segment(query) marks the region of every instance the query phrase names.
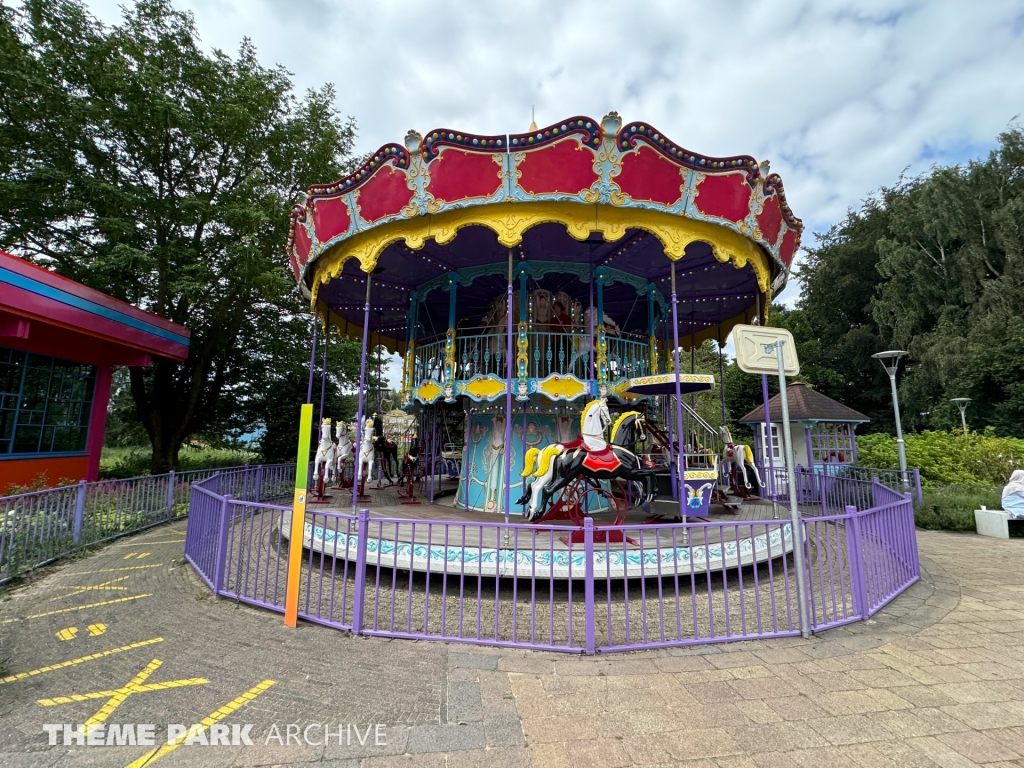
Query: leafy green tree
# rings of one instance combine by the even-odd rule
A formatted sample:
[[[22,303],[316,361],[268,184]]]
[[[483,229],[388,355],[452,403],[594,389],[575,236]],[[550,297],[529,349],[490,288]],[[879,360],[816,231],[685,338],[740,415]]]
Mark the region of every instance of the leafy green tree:
[[[306,308],[284,266],[289,207],[308,184],[338,177],[351,167],[355,122],[338,117],[332,85],[296,98],[288,71],[262,66],[250,41],[243,40],[236,56],[202,50],[191,14],[175,11],[168,0],[138,0],[115,27],[102,26],[77,0],[27,0],[19,10],[0,6],[0,245],[64,274],[190,328],[191,350],[184,364],[158,360],[147,368],[131,368],[129,388],[138,416],[153,447],[152,470],[173,468],[180,447],[190,434],[231,426],[240,430],[253,425],[252,403],[277,365],[289,376],[309,344],[309,321],[298,318]],[[250,424],[237,422],[247,412]]]

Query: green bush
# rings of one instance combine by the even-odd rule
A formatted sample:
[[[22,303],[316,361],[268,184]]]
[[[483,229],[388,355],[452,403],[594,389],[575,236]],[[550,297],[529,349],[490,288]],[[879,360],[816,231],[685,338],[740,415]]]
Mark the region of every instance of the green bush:
[[[248,451],[225,448],[199,447],[184,446],[180,452],[177,471],[181,472],[193,470],[214,469],[225,467],[238,466],[259,461],[259,455]],[[122,448],[104,447],[100,465],[100,478],[105,479],[118,479],[149,475],[151,459],[151,450],[147,447]]]
[[[1001,506],[1001,486],[946,486],[924,489],[923,502],[915,511],[915,521],[918,527],[929,530],[976,531],[974,512],[982,506],[998,510]]]
[[[1004,485],[1013,471],[1024,466],[1024,440],[972,432],[926,432],[906,435],[905,441],[908,466],[919,468],[923,486],[953,486]],[[898,469],[898,452],[895,438],[887,434],[876,433],[857,437],[858,462],[864,466]]]

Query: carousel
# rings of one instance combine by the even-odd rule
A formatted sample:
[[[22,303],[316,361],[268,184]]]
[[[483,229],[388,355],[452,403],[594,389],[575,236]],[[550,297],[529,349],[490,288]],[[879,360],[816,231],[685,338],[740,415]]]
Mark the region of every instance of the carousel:
[[[368,507],[374,515],[581,526],[588,516],[599,527],[656,520],[685,520],[735,512],[765,490],[748,448],[735,444],[727,431],[719,371],[697,371],[694,352],[710,339],[720,352],[734,324],[763,323],[772,298],[784,288],[803,227],[788,207],[780,177],[750,156],[708,157],[690,152],[645,123],[624,123],[614,111],[600,120],[578,116],[520,134],[478,135],[447,129],[408,133],[403,143],[383,145],[356,173],[333,183],[314,186],[292,212],[289,259],[295,277],[322,326],[363,342],[363,361],[356,423],[339,427],[328,418],[321,423],[325,441],[347,443],[344,463],[339,447],[314,494],[336,508]],[[399,407],[409,421],[387,436],[364,393],[368,350],[381,347],[404,359]],[[373,453],[384,437],[398,449],[387,473]],[[329,501],[324,488],[333,479],[337,490]]]

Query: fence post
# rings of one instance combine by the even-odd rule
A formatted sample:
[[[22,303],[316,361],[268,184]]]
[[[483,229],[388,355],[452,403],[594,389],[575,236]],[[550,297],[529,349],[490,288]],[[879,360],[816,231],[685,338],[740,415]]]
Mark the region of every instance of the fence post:
[[[852,595],[854,603],[854,611],[863,621],[868,618],[868,609],[864,565],[861,544],[861,535],[860,520],[855,506],[847,505],[846,510],[848,524],[847,535],[847,555],[852,585]]]
[[[913,470],[915,489],[915,493],[918,505],[923,504],[923,497],[920,473],[919,467]]]
[[[171,520],[173,517],[174,491],[175,487],[175,474],[174,470],[170,470],[168,474],[168,482],[166,498],[167,508],[167,519]]]
[[[86,481],[83,480],[78,483],[73,524],[73,543],[76,547],[80,542],[83,521],[86,492]]]
[[[263,464],[257,465],[254,494],[254,501],[259,504],[261,500],[262,483],[263,479]]]
[[[225,495],[221,501],[220,520],[218,533],[214,583],[214,592],[218,597],[222,591],[227,555],[227,529],[229,512],[232,495]]]
[[[361,633],[362,627],[365,585],[366,555],[368,532],[369,509],[358,509],[357,516],[357,550],[356,559],[355,582],[353,597],[353,610],[352,633],[357,635]]]
[[[585,601],[585,654],[590,655],[595,655],[595,611],[594,588],[594,552],[593,521],[589,515],[584,520],[584,539],[585,589],[584,593]]]

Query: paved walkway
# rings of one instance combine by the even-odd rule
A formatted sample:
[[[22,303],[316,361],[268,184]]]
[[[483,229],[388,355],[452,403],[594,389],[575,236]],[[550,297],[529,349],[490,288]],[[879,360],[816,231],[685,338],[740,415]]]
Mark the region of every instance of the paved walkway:
[[[589,658],[436,643],[356,638],[308,623],[289,631],[279,616],[213,598],[182,559],[184,522],[110,545],[93,556],[64,565],[25,587],[0,595],[0,657],[9,668],[0,682],[0,762],[1,766],[246,766],[311,763],[368,768],[391,766],[601,766],[912,766],[1024,765],[1024,542],[919,531],[924,578],[873,620],[802,639],[750,642]],[[105,724],[155,724],[156,746],[64,746],[61,731],[51,747],[43,724],[90,722]],[[164,748],[168,724],[203,723],[213,726],[252,724],[250,746]],[[325,722],[331,730],[330,745],[283,745],[289,723],[322,742]],[[367,737],[367,726],[383,725]]]

